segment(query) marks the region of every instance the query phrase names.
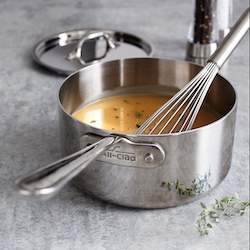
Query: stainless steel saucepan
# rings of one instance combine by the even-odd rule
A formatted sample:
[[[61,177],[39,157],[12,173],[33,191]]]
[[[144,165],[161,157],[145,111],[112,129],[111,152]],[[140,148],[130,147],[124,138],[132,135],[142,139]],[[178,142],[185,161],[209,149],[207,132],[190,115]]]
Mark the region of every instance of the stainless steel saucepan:
[[[234,89],[228,81],[218,75],[215,79],[205,100],[207,104],[222,115],[220,119],[206,126],[182,133],[159,135],[141,135],[114,133],[93,127],[78,121],[70,115],[79,107],[103,98],[122,94],[145,93],[174,94],[187,83],[200,71],[201,67],[187,62],[172,60],[152,58],[135,58],[102,63],[86,67],[66,78],[59,91],[58,96],[61,141],[62,149],[65,158],[54,163],[15,179],[16,190],[22,195],[41,199],[50,197],[56,193],[70,180],[80,189],[93,196],[109,202],[130,207],[151,208],[158,208],[175,206],[196,200],[218,185],[225,177],[229,171],[232,155],[235,125],[237,98]]]

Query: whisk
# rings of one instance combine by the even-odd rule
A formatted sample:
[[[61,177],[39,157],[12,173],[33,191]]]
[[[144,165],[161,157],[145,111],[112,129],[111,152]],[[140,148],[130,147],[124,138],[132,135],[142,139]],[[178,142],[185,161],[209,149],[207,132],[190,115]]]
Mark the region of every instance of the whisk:
[[[248,8],[239,19],[231,30],[231,31],[221,43],[218,48],[210,58],[208,59],[207,64],[191,81],[144,122],[134,134],[142,134],[151,126],[153,126],[148,134],[152,134],[155,132],[160,135],[169,125],[171,127],[169,133],[173,133],[186,131],[191,129],[201,107],[211,84],[218,72],[245,34],[249,28],[249,24],[250,8]],[[151,125],[155,123],[157,125]]]

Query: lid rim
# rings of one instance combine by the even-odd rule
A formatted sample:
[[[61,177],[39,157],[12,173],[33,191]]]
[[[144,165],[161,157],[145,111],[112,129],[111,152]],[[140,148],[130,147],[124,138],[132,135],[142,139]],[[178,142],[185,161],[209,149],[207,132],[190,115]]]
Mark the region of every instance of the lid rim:
[[[52,49],[62,48],[70,45],[72,48],[72,45],[77,43],[81,38],[82,40],[83,35],[89,32],[101,32],[99,31],[105,32],[114,38],[118,41],[122,43],[131,45],[138,49],[142,50],[146,54],[145,57],[152,57],[155,52],[155,48],[151,41],[136,35],[122,31],[106,29],[79,29],[75,30],[71,30],[58,33],[46,37],[37,43],[34,47],[32,51],[32,56],[34,61],[42,66],[59,74],[68,75],[78,70],[83,66],[74,65],[70,65],[70,68],[64,67],[60,67],[60,60],[68,56],[61,53],[61,58],[59,59],[55,58],[55,60],[58,60],[58,66],[52,66],[51,61],[47,62],[40,59],[43,55],[51,53]],[[110,59],[105,61],[129,58],[131,57],[122,57],[118,56],[121,58]],[[141,55],[137,57],[142,57]]]

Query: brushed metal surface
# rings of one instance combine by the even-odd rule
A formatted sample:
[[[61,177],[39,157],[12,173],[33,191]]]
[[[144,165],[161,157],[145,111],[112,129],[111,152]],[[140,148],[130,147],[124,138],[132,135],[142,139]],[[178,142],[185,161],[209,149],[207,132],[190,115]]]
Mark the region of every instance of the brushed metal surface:
[[[221,114],[222,118],[211,124],[198,129],[177,134],[161,135],[150,135],[116,134],[127,138],[134,142],[157,143],[163,147],[166,155],[164,162],[158,167],[153,169],[133,168],[129,167],[124,164],[115,164],[104,162],[99,158],[83,170],[73,181],[76,186],[85,192],[93,196],[116,204],[133,207],[154,208],[177,206],[197,199],[219,184],[225,177],[229,170],[231,161],[234,135],[237,98],[233,88],[222,76],[217,76],[209,92],[205,102]],[[59,107],[61,142],[63,154],[67,155],[80,150],[82,136],[89,133],[101,136],[110,136],[111,132],[98,129],[75,120],[70,114],[79,107],[93,101],[109,96],[120,94],[147,92],[173,94],[182,87],[199,71],[201,67],[185,62],[172,60],[152,58],[137,58],[114,61],[87,67],[68,77],[59,92]],[[174,189],[174,183],[179,183],[181,188]]]

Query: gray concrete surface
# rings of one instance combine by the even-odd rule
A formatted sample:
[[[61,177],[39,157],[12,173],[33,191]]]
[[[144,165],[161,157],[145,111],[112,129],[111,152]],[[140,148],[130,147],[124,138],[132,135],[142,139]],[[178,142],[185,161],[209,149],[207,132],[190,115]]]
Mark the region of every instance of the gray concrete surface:
[[[220,185],[201,200],[181,206],[166,209],[144,210],[119,207],[90,197],[69,184],[54,199],[44,202],[38,202],[19,198],[13,191],[11,184],[13,179],[22,174],[47,164],[60,158],[60,149],[56,98],[57,90],[65,78],[45,69],[34,63],[31,57],[33,46],[44,37],[67,30],[90,28],[98,28],[117,29],[143,36],[154,42],[156,49],[155,57],[159,57],[184,60],[186,52],[186,40],[190,21],[193,14],[194,1],[148,0],[123,1],[119,0],[51,0],[1,0],[0,7],[0,117],[0,249],[32,249],[71,250],[75,249],[98,250],[145,250],[172,249],[198,250],[209,249],[217,250],[226,249],[249,249],[249,211],[242,217],[238,217],[231,219],[225,218],[211,229],[209,235],[200,238],[194,226],[201,210],[200,201],[209,205],[217,199],[238,193],[242,199],[249,200],[249,33],[235,50],[229,61],[221,71],[221,75],[230,81],[237,91],[239,99],[234,149],[231,168],[226,178]],[[234,22],[249,5],[247,0],[234,0]]]

